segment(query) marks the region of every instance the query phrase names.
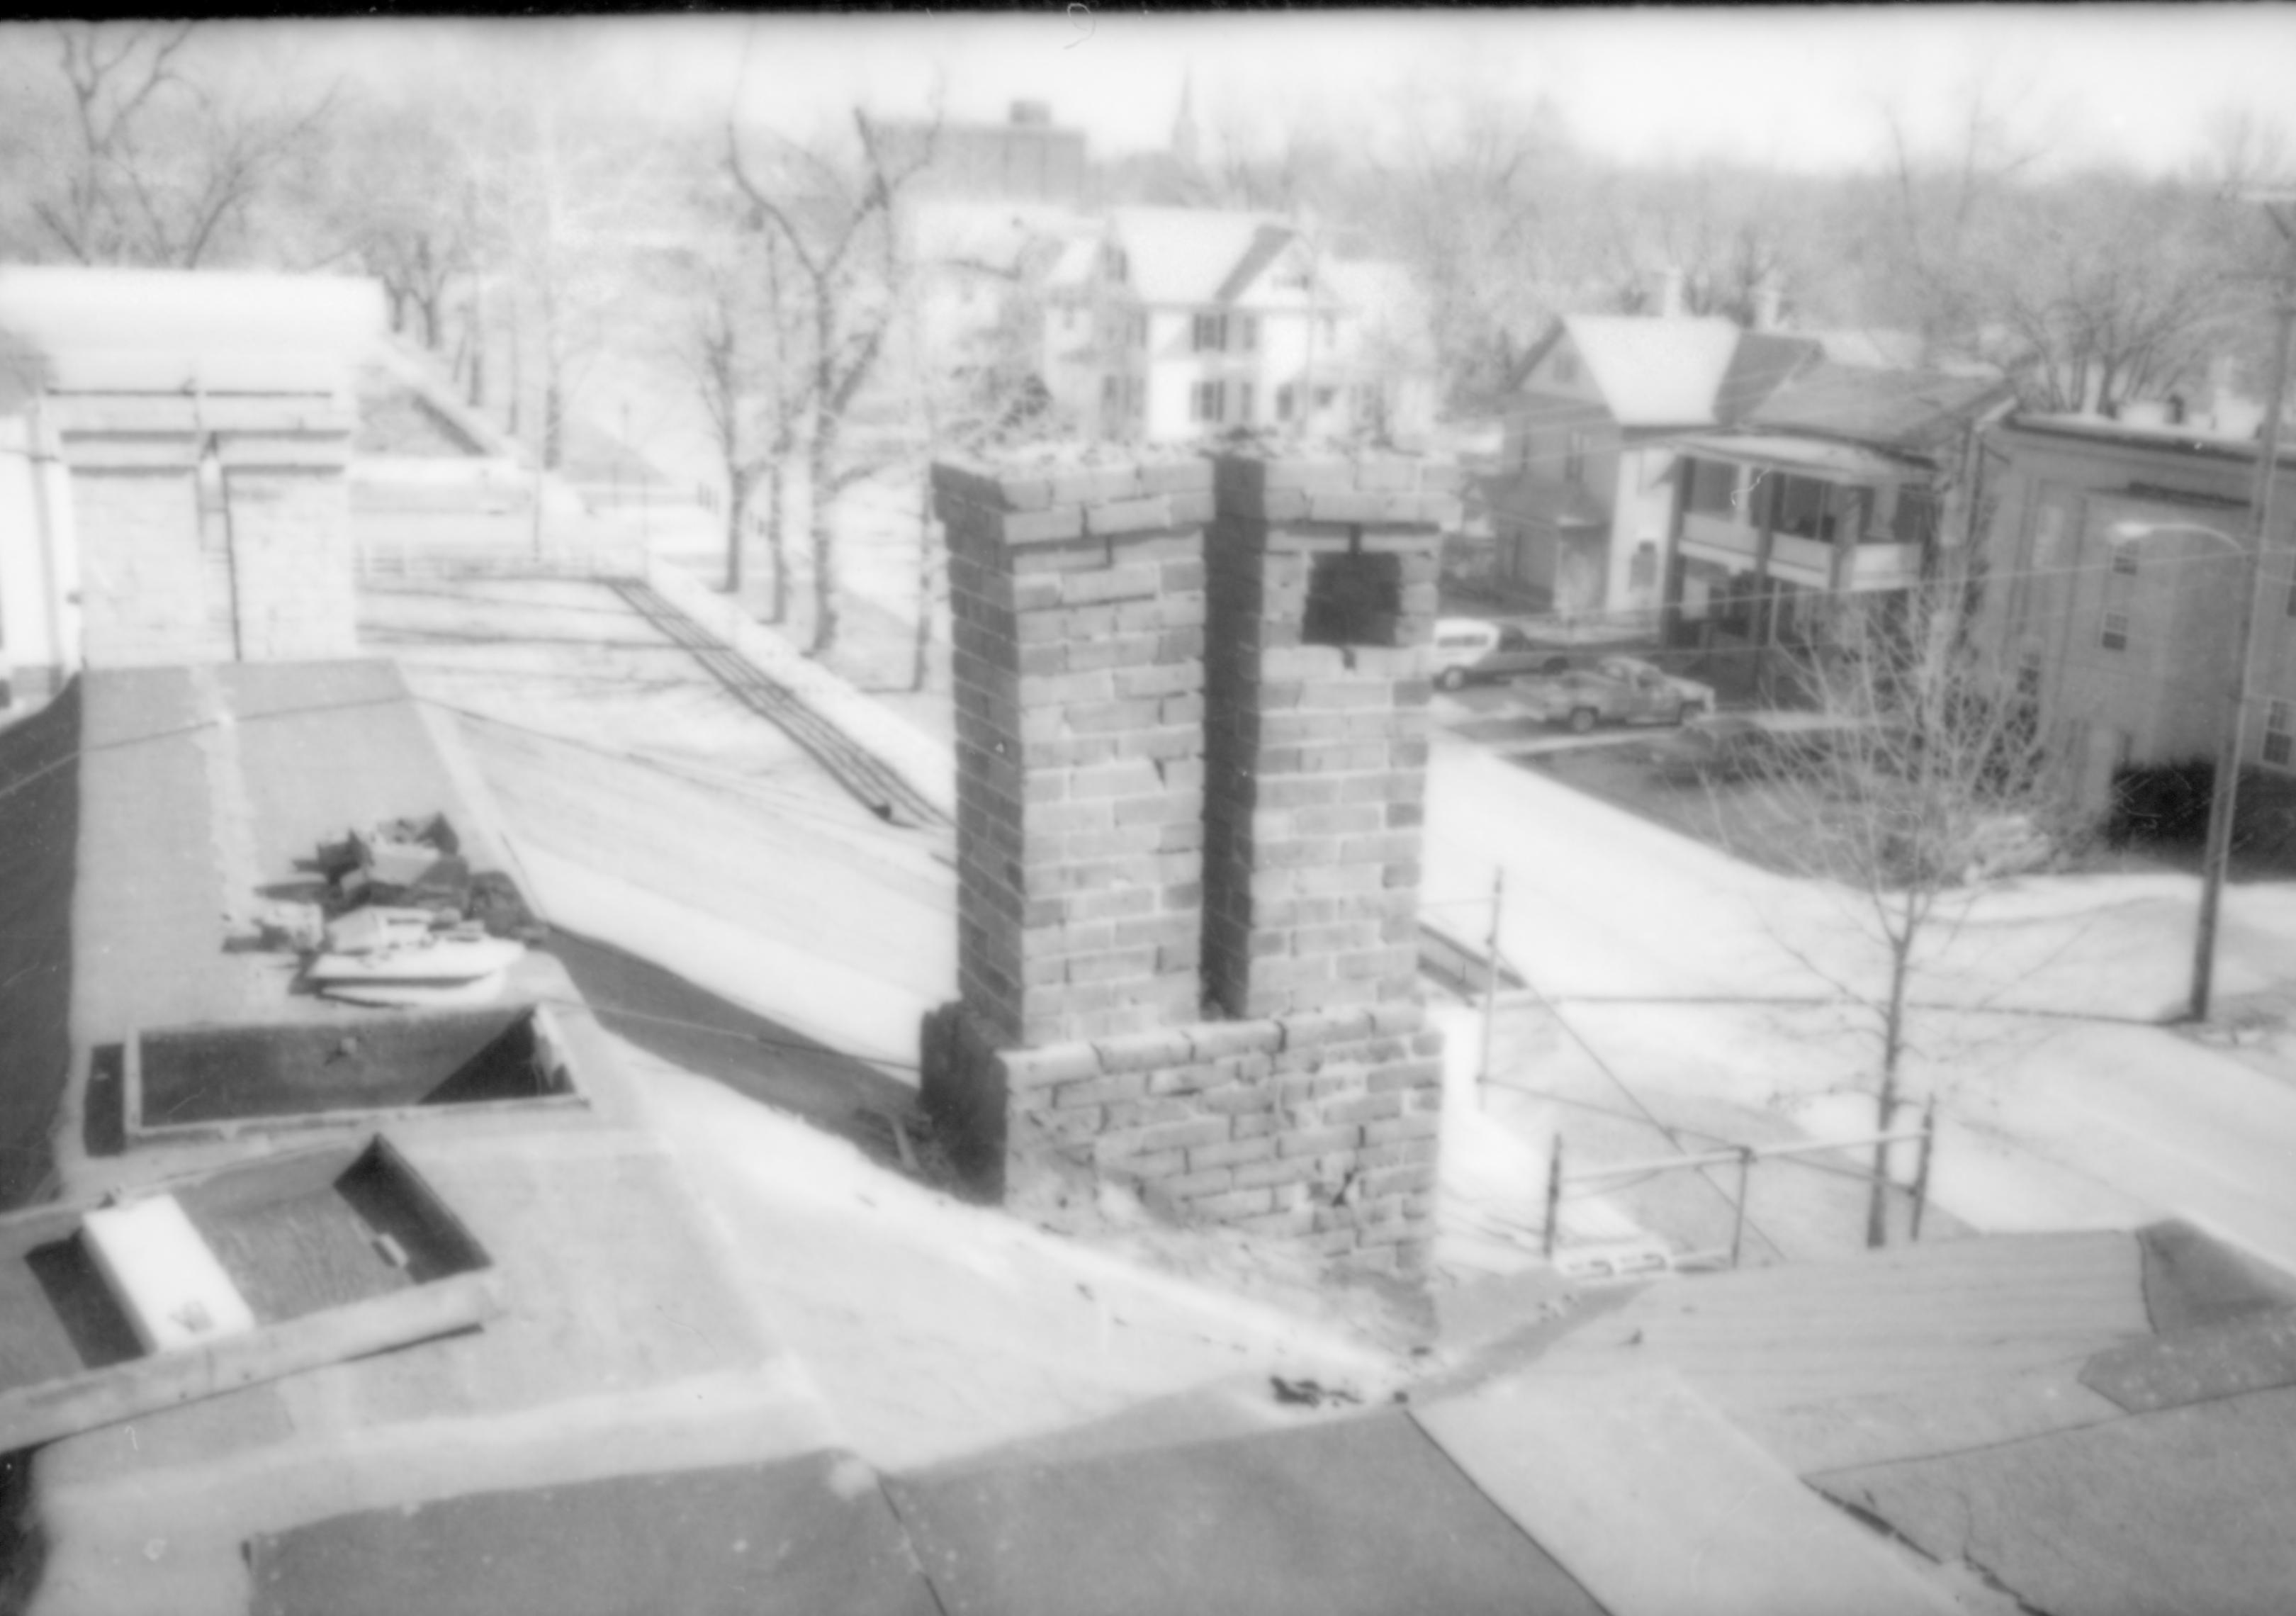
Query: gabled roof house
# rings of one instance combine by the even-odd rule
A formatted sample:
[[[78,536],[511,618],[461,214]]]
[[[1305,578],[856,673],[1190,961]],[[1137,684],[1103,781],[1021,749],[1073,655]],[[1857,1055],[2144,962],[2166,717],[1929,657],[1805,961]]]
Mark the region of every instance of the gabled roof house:
[[[1533,352],[1506,423],[1500,471],[1483,488],[1493,525],[1499,582],[1561,613],[1603,619],[1626,630],[1648,622],[1659,604],[1658,556],[1666,533],[1677,435],[1735,423],[1788,376],[1817,359],[1818,345],[1809,339],[1746,331],[1719,316],[1563,316]]]
[[[1401,442],[1418,439],[1432,422],[1433,375],[1405,276],[1393,266],[1339,260],[1305,227],[1273,215],[1222,209],[1129,207],[1111,209],[1093,249],[1059,263],[1047,288],[1048,386],[1092,437],[1136,441],[1171,442],[1239,427],[1316,433],[1371,431]]]
[[[1664,619],[1675,630],[1752,646],[1757,679],[1768,645],[1796,643],[1816,631],[1822,603],[1844,597],[1879,602],[1909,588],[1923,576],[1935,547],[1963,541],[1979,433],[2012,407],[2013,390],[2006,378],[1925,370],[1878,369],[1821,360],[1798,371],[1724,430],[1682,434],[1663,578]]]

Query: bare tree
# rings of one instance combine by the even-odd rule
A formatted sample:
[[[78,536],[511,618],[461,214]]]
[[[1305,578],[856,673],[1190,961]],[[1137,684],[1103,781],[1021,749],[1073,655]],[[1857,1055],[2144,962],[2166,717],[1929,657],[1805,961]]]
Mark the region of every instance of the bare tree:
[[[65,21],[50,31],[62,113],[49,134],[49,157],[34,170],[30,215],[52,247],[78,262],[196,268],[230,246],[265,193],[334,111],[332,89],[313,97],[255,94],[195,70],[198,32],[192,22],[111,24]]]
[[[1491,395],[1512,381],[1516,361],[1547,314],[1546,201],[1554,193],[1554,168],[1570,155],[1558,114],[1544,101],[1527,107],[1495,86],[1443,86],[1451,94],[1416,96],[1398,151],[1374,164],[1371,209],[1427,290],[1436,343],[1451,392],[1470,398]]]
[[[1804,851],[1813,871],[1837,881],[1853,917],[1880,955],[1880,971],[1867,973],[1805,955],[1804,961],[1869,1016],[1878,1048],[1875,1083],[1879,1131],[1889,1130],[1900,1107],[1912,989],[1923,973],[1935,972],[1978,887],[2039,853],[2070,825],[2060,775],[2051,768],[2034,706],[1978,659],[1965,635],[1972,579],[1950,570],[1876,606],[1844,605],[1820,642],[1799,653],[1797,673],[1829,724],[1791,751],[1775,752],[1762,772],[1809,831]],[[1877,1146],[1868,1243],[1886,1238],[1885,1147]]]
[[[430,353],[442,353],[447,346],[455,294],[480,268],[484,246],[474,176],[466,146],[455,133],[459,121],[454,100],[431,88],[422,96],[353,104],[340,119],[328,164],[332,182],[324,207],[333,233],[385,291],[392,331],[410,338]]]
[[[737,597],[745,587],[745,548],[758,488],[767,491],[766,530],[771,574],[768,620],[778,623],[786,617],[788,570],[785,540],[787,469],[806,423],[811,370],[803,362],[802,310],[793,299],[787,246],[776,234],[744,228],[745,205],[713,158],[696,174],[692,246],[676,255],[677,280],[668,347],[701,408],[727,489],[726,588]]]
[[[858,152],[847,162],[813,148],[781,142],[770,168],[746,156],[738,124],[729,114],[726,133],[727,171],[750,205],[751,226],[775,238],[784,250],[805,320],[808,419],[805,439],[814,615],[810,653],[824,656],[835,648],[839,627],[834,520],[840,495],[880,468],[880,461],[846,452],[850,413],[874,375],[899,310],[906,269],[898,209],[904,188],[932,161],[936,142],[931,135],[896,152],[874,122],[857,108],[852,118]]]

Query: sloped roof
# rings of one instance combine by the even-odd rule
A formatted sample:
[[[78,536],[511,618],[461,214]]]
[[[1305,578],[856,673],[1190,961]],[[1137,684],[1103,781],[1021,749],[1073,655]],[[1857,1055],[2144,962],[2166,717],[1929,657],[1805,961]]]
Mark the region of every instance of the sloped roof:
[[[1758,332],[1743,332],[1715,398],[1716,419],[1726,423],[1740,420],[1774,393],[1785,381],[1820,359],[1822,348],[1816,340],[1802,335]]]
[[[1919,333],[1887,328],[1841,328],[1806,333],[1820,346],[1824,359],[1832,363],[1874,369],[1907,369],[1920,365],[1925,345]]]
[[[1110,229],[1128,259],[1128,283],[1143,301],[1158,304],[1209,305],[1231,300],[1249,286],[1249,279],[1239,280],[1239,272],[1250,267],[1254,275],[1292,238],[1289,227],[1274,216],[1242,211],[1129,206],[1111,210]]]
[[[1944,432],[2012,397],[2012,385],[2002,378],[1955,375],[1935,371],[1879,370],[1822,361],[1798,374],[1758,406],[1747,419],[1751,424],[1767,429],[1836,438],[1882,447],[1918,452]]]
[[[1562,324],[1613,416],[1624,427],[1704,426],[1717,423],[1716,401],[1737,351],[1742,329],[1719,317],[1661,318],[1623,316],[1565,316]]]

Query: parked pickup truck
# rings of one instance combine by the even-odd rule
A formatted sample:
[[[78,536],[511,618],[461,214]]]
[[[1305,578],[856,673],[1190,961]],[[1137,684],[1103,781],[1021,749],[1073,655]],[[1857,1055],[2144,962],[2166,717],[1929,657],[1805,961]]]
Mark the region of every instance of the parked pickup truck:
[[[1548,723],[1565,722],[1574,733],[1586,734],[1600,723],[1657,722],[1678,723],[1714,710],[1715,692],[1708,685],[1668,675],[1648,662],[1627,656],[1607,656],[1588,669],[1570,671],[1553,677],[1519,678],[1513,683],[1516,701],[1533,717]]]

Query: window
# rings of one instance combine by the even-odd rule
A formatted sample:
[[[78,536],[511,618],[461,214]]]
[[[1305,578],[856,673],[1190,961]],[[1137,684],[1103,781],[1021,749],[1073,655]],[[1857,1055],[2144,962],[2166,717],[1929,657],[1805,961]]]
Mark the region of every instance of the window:
[[[1192,388],[1192,419],[1197,422],[1218,423],[1222,418],[1222,383],[1216,381],[1199,381]]]
[[[1290,422],[1292,418],[1295,406],[1295,389],[1292,383],[1284,383],[1277,389],[1275,398],[1275,418],[1279,422]],[[2296,588],[2292,588],[2292,613],[2296,615]]]
[[[1199,313],[1193,316],[1192,327],[1192,349],[1196,352],[1218,352],[1226,350],[1227,338],[1227,318],[1225,315]]]
[[[2284,603],[2284,615],[2296,619],[2296,578],[2292,578]]]
[[[1897,543],[1926,546],[1936,538],[1939,522],[1939,506],[1935,494],[1929,489],[1901,486],[1897,493],[1892,522],[1892,537]]]
[[[1630,590],[1645,591],[1654,587],[1657,575],[1657,555],[1655,546],[1647,543],[1639,544],[1630,557],[1628,584]]]
[[[1737,508],[1737,467],[1726,463],[1693,459],[1684,463],[1689,481],[1685,508],[1694,513],[1727,519],[1733,517]]]
[[[2292,759],[2292,707],[2289,701],[2275,700],[2268,702],[2262,751],[2263,759],[2267,764],[2282,767],[2289,767]]]
[[[2041,506],[2037,515],[2034,537],[2033,563],[2037,568],[2046,570],[2056,565],[2065,520],[2063,506],[2051,502]]]
[[[1831,508],[1832,486],[1812,479],[1782,474],[1777,480],[1775,530],[1779,533],[1821,542],[1830,542],[1834,536],[1835,516]]]
[[[2125,650],[2128,644],[2129,630],[2129,614],[2125,611],[2108,609],[2103,614],[2101,639],[2103,648],[2117,651]]]
[[[1586,473],[1587,433],[1576,431],[1567,433],[1563,455],[1562,472],[1564,480],[1583,485]]]
[[[1317,387],[1315,392],[1315,404],[1318,411],[1326,410],[1331,407],[1336,396],[1334,390],[1330,387]]]
[[[2027,647],[2021,653],[2017,673],[2017,689],[2020,698],[2029,701],[2038,701],[2041,691],[2043,670],[2043,653],[2038,647]]]
[[[1258,348],[1259,330],[1259,320],[1257,316],[1246,315],[1239,317],[1240,324],[1240,347],[1244,351],[1253,351]]]
[[[2112,546],[2111,569],[2113,573],[2127,576],[2135,576],[2138,570],[2136,542],[2115,542]]]
[[[1117,374],[1110,373],[1103,376],[1103,406],[1112,408],[1118,401],[1122,380]]]

